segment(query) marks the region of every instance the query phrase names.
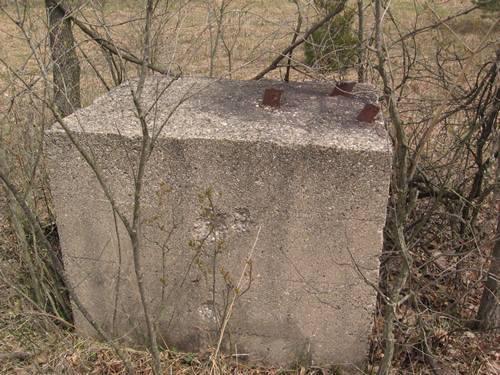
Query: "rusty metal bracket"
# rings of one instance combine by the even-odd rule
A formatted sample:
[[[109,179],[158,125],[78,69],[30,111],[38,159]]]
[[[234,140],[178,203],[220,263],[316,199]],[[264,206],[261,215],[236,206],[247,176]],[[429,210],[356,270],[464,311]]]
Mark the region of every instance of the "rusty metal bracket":
[[[262,104],[265,106],[273,107],[276,108],[280,108],[281,104],[281,96],[285,90],[281,90],[272,88],[269,88],[265,90],[264,96]]]
[[[372,104],[367,103],[357,117],[357,120],[364,122],[372,122],[378,113],[380,109],[380,108]]]
[[[356,84],[356,82],[345,82],[341,83],[338,83],[335,87],[333,91],[330,95],[331,96],[335,96],[339,95],[343,96],[348,97],[352,96],[352,91]]]

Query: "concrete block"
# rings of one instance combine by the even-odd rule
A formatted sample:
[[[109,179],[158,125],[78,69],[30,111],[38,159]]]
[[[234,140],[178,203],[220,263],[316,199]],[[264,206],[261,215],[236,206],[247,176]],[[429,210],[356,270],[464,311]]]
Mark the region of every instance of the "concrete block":
[[[247,82],[185,78],[172,82],[168,78],[153,76],[146,81],[144,102],[150,110],[147,120],[150,133],[156,131],[166,121],[146,167],[142,200],[142,247],[140,257],[143,266],[148,299],[163,343],[173,350],[196,351],[215,346],[224,316],[231,313],[223,342],[223,350],[237,354],[240,361],[278,366],[300,362],[323,366],[337,365],[352,370],[365,364],[376,294],[366,281],[377,283],[390,173],[390,146],[380,121],[365,123],[355,119],[366,103],[377,101],[371,85],[356,85],[350,97],[330,96],[334,85],[326,83],[287,83],[263,80]],[[147,334],[137,288],[130,240],[91,169],[60,127],[55,124],[47,136],[47,159],[65,267],[81,300],[99,323],[121,340],[140,344]],[[141,129],[131,97],[131,82],[117,88],[65,120],[101,172],[118,206],[128,220],[132,219],[134,180],[140,155]],[[280,109],[261,105],[265,88],[283,89]],[[77,328],[93,336],[95,332],[79,313],[75,312]],[[231,312],[228,308],[234,296],[235,301]]]

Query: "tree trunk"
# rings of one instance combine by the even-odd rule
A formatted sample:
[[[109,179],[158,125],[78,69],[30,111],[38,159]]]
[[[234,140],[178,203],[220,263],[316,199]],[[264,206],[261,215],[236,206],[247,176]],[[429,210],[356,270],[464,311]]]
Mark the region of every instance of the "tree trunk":
[[[492,252],[492,263],[488,275],[477,316],[477,328],[481,330],[492,330],[495,332],[500,332],[500,219],[497,226],[495,245]]]
[[[70,20],[59,5],[62,4],[62,0],[45,0],[50,32],[50,41],[51,55],[53,66],[54,104],[58,109],[62,117],[64,117],[72,113],[77,109],[81,107],[80,96],[80,68],[78,59],[75,48],[75,40],[72,31],[72,25]],[[64,8],[69,9],[69,7]]]
[[[492,261],[483,293],[483,294],[477,316],[477,328],[481,330],[491,330],[496,333],[500,333],[500,218],[498,218],[495,241],[491,256],[492,256]],[[496,53],[496,58],[497,80],[500,73],[500,47]],[[497,88],[495,97],[496,101],[500,100],[500,88]],[[497,179],[498,177],[498,172],[500,169],[500,164],[497,164]],[[498,149],[496,157],[498,159]],[[498,143],[500,139],[496,139]]]

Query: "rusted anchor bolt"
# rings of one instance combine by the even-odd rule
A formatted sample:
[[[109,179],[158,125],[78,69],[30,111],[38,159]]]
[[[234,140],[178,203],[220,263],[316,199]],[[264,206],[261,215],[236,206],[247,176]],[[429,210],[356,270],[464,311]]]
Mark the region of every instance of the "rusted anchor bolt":
[[[342,83],[338,83],[331,94],[331,96],[335,96],[339,95],[348,97],[352,96],[352,91],[354,87],[357,84],[354,82],[346,82]]]
[[[265,106],[273,107],[276,108],[280,108],[281,104],[281,96],[284,91],[285,90],[281,90],[272,88],[269,88],[265,90],[264,96],[262,104]]]
[[[361,111],[357,117],[357,120],[364,122],[372,122],[378,113],[380,109],[380,108],[372,104],[366,104],[362,111]]]

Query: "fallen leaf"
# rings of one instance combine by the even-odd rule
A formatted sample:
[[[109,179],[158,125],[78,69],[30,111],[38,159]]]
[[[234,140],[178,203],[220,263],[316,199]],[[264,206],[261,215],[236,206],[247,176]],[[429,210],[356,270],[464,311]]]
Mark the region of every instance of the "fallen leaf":
[[[47,357],[43,354],[39,354],[41,355],[38,355],[36,359],[38,364],[42,365],[47,363],[48,362]]]

